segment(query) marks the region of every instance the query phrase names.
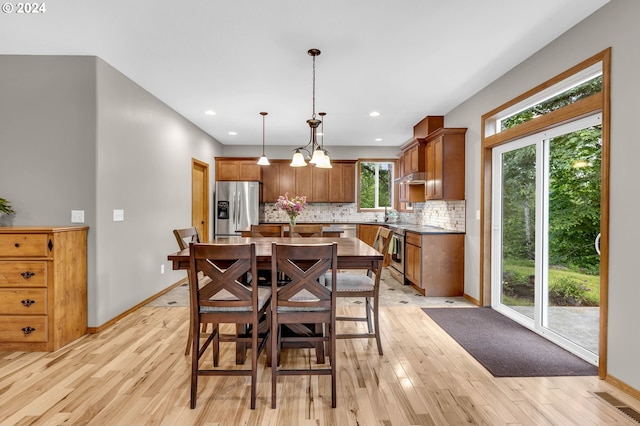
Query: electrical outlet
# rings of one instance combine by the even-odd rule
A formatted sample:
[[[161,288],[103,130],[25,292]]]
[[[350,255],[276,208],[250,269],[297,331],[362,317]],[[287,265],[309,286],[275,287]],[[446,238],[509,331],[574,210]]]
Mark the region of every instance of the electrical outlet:
[[[114,208],[113,213],[113,221],[124,221],[124,210],[115,210]]]
[[[476,210],[476,220],[480,220],[480,216],[481,214],[480,210]]]
[[[165,270],[165,265],[163,264],[161,264],[160,271],[161,274],[164,274]]]
[[[71,222],[74,223],[84,223],[84,210],[72,210],[71,213]]]

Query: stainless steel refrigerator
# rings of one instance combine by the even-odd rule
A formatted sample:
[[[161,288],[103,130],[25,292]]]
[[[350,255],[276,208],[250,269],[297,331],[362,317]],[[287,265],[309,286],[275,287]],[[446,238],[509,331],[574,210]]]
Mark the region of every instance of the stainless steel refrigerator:
[[[215,236],[219,236],[240,235],[239,230],[244,229],[248,229],[253,224],[259,224],[259,206],[260,182],[232,181],[222,181],[216,183],[215,206]]]

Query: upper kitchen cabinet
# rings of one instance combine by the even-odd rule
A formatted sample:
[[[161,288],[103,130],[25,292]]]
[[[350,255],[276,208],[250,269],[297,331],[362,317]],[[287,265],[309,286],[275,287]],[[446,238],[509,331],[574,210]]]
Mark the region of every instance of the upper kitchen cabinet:
[[[279,196],[288,193],[292,196],[297,195],[296,182],[296,168],[290,167],[289,161],[279,160],[271,160],[269,166],[262,166],[262,173],[263,183],[262,194],[264,202],[276,202]]]
[[[216,175],[216,181],[262,181],[261,174],[261,166],[257,165],[257,158],[243,158],[215,157]]]
[[[307,166],[303,169],[311,169],[312,185],[311,196],[314,202],[330,202],[330,183],[329,185],[330,174],[333,169],[320,168]]]
[[[402,147],[400,175],[404,177],[411,174],[425,172],[425,148],[424,141],[428,136],[432,132],[443,127],[444,123],[444,116],[427,116],[413,127],[413,139]]]
[[[399,184],[398,189],[399,200],[401,203],[400,208],[402,211],[406,202],[422,202],[426,201],[426,168],[427,162],[426,155],[426,139],[428,135],[443,127],[444,120],[443,116],[427,116],[414,126],[412,139],[401,147],[401,151],[399,155],[400,161],[400,176],[395,182]]]
[[[417,140],[402,152],[401,167],[402,176],[408,175],[412,173],[420,172],[421,165],[425,164],[424,163],[424,150],[421,146]]]
[[[276,202],[279,195],[283,195],[287,192],[291,195],[303,195],[307,197],[307,202],[346,202],[351,203],[355,202],[355,160],[344,160],[332,161],[332,169],[325,169],[309,166],[296,168],[290,166],[290,160],[271,160],[271,166],[263,166],[263,202]]]
[[[466,128],[443,128],[429,134],[426,140],[426,200],[464,200],[465,196],[465,138]]]
[[[340,203],[356,203],[356,197],[355,188],[356,170],[355,168],[356,160],[341,160],[339,161],[332,161],[332,169],[330,169],[329,178],[329,202]]]
[[[307,202],[314,202],[313,196],[313,192],[312,192],[314,185],[312,172],[315,167],[305,166],[307,167],[297,167],[293,168],[295,173],[295,195],[303,195],[307,197]]]

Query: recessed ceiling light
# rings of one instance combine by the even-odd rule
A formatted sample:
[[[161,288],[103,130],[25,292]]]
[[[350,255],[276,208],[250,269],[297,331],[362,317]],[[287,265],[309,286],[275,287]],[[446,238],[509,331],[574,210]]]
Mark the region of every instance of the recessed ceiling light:
[[[237,132],[233,131],[229,131],[228,134],[233,136],[237,135]]]
[[[375,140],[376,142],[380,142],[384,140],[381,138],[376,138]]]
[[[374,111],[369,114],[372,117],[376,117],[380,116],[380,113],[376,111]]]
[[[204,112],[206,113],[204,114],[212,116],[216,115],[216,112],[212,110],[208,110]]]

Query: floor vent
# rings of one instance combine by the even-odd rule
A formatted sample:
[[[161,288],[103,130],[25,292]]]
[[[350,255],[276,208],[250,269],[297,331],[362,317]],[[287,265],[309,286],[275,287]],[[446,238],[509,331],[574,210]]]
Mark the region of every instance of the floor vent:
[[[634,409],[630,407],[618,399],[607,392],[594,392],[594,394],[610,404],[629,417],[640,424],[640,413]]]

